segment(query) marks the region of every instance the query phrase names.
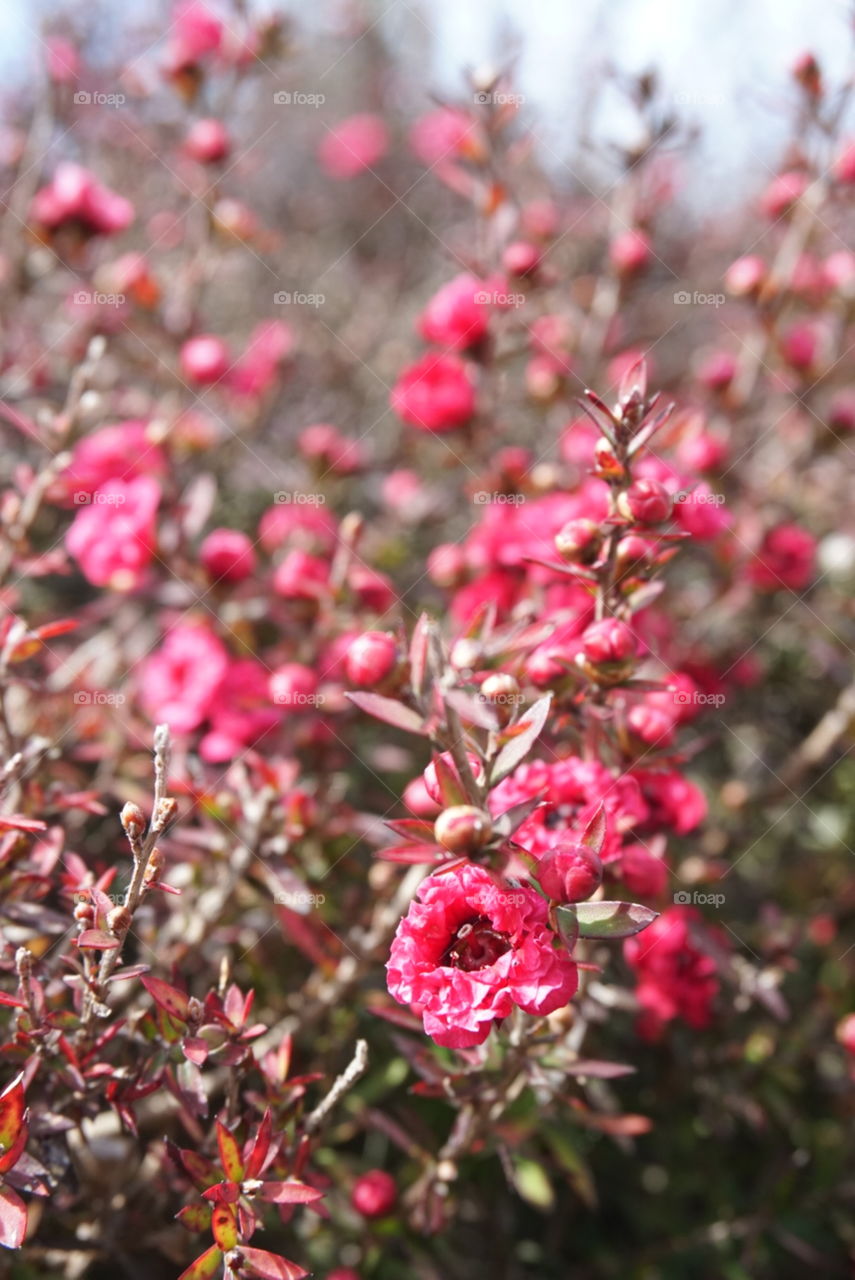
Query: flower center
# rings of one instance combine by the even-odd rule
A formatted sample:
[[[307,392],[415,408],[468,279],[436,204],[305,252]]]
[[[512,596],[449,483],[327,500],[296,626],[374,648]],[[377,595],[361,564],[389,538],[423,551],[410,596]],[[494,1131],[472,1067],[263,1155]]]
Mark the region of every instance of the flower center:
[[[469,972],[481,969],[493,964],[502,955],[511,948],[507,936],[493,929],[490,921],[485,917],[480,916],[461,925],[442,957],[442,964]]]

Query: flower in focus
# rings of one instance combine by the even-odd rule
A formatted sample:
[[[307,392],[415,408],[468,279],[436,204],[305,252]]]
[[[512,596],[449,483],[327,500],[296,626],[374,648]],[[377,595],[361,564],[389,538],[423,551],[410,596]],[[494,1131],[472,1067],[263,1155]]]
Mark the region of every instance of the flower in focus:
[[[547,1014],[567,1004],[577,990],[577,969],[569,953],[555,946],[555,936],[547,926],[547,903],[531,888],[501,886],[482,868],[466,864],[451,872],[433,875],[422,883],[418,897],[396,931],[387,967],[389,989],[394,998],[422,1015],[425,1032],[441,1045],[458,1049],[483,1043],[495,1021],[507,1016],[515,1005],[530,1013]]]

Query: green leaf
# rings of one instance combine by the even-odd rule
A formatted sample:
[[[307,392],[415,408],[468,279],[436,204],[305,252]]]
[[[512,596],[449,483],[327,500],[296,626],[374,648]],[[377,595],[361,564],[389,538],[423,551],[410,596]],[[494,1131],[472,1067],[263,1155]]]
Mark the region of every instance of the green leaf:
[[[544,1211],[549,1211],[554,1207],[555,1197],[551,1184],[542,1166],[533,1160],[518,1160],[515,1164],[514,1174],[517,1192],[522,1198],[535,1207]]]
[[[212,1280],[218,1271],[224,1255],[217,1245],[213,1245],[196,1259],[180,1276],[177,1280]]]
[[[559,935],[570,952],[574,947],[580,934],[579,920],[574,906],[566,905],[557,908],[555,912]]]
[[[616,939],[625,938],[637,934],[647,927],[657,918],[659,913],[643,905],[616,901],[594,901],[575,904],[574,909],[579,923],[579,936],[583,938],[606,939]]]

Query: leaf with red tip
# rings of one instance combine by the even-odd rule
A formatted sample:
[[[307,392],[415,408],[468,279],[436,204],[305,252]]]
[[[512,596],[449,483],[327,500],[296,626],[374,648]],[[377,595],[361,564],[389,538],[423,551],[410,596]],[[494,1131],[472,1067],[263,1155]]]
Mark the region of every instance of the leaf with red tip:
[[[241,1193],[239,1183],[231,1181],[221,1181],[206,1189],[202,1194],[205,1200],[215,1203],[236,1203]]]
[[[192,1204],[184,1207],[175,1215],[177,1220],[189,1231],[199,1233],[209,1229],[212,1217],[212,1208],[210,1204]]]
[[[0,829],[21,831],[27,833],[39,833],[47,830],[47,824],[43,821],[18,814],[0,815]]]
[[[149,972],[150,965],[142,964],[127,966],[117,970],[108,977],[107,981],[112,982],[116,982],[128,980],[141,976]]]
[[[24,1240],[27,1226],[27,1210],[24,1203],[14,1190],[8,1187],[0,1188],[0,1245],[6,1248],[15,1249],[20,1248]]]
[[[246,1174],[239,1145],[231,1131],[218,1120],[216,1127],[221,1166],[228,1179],[234,1182],[241,1182]]]
[[[213,1208],[211,1220],[211,1230],[217,1245],[226,1253],[238,1243],[237,1215],[235,1208],[229,1203],[217,1203]]]
[[[398,701],[376,693],[356,691],[344,694],[359,709],[383,722],[403,731],[421,735],[425,733],[424,722],[421,714]]]
[[[546,723],[552,700],[552,694],[550,693],[540,699],[526,712],[523,720],[515,727],[515,734],[505,743],[494,762],[489,783],[494,786],[510,774],[527,756]]]
[[[102,930],[90,929],[82,932],[76,940],[77,947],[88,949],[110,950],[118,948],[119,940]]]
[[[604,805],[601,803],[585,828],[581,838],[581,844],[592,850],[595,854],[600,855],[603,848],[608,830],[608,819]]]
[[[433,824],[422,819],[396,819],[388,821],[384,824],[396,834],[407,840],[416,841],[424,839],[433,840]]]
[[[272,1134],[272,1117],[269,1107],[265,1112],[257,1132],[256,1137],[245,1165],[245,1178],[250,1179],[257,1178],[263,1167],[269,1151]]]
[[[442,861],[447,854],[437,844],[409,844],[400,846],[393,846],[379,850],[376,854],[377,859],[407,865],[430,864]]]
[[[629,937],[640,932],[647,927],[658,917],[659,913],[643,905],[617,901],[592,901],[577,903],[573,908],[577,916],[579,924],[579,936],[584,938],[607,939],[617,939]]]
[[[433,765],[442,802],[445,807],[465,804],[469,801],[456,770],[440,755],[434,754]]]
[[[12,1147],[20,1131],[24,1121],[25,1107],[25,1093],[21,1075],[17,1075],[0,1095],[0,1150],[6,1152]]]
[[[77,629],[80,624],[77,620],[69,619],[62,619],[36,628],[34,633],[38,638],[42,640],[54,638],[71,632]]]
[[[323,1197],[324,1192],[295,1180],[275,1182],[264,1182],[259,1190],[259,1196],[266,1201],[279,1204],[306,1204],[311,1203]]]
[[[182,1042],[182,1050],[186,1058],[197,1066],[203,1066],[209,1056],[211,1047],[205,1040],[200,1037],[187,1037]]]
[[[179,1022],[186,1023],[189,1005],[189,996],[164,981],[149,974],[145,974],[141,979],[143,985],[159,1006],[171,1017]]]
[[[310,1274],[304,1268],[277,1255],[256,1248],[242,1247],[240,1251],[241,1261],[241,1275],[261,1280],[301,1280]]]
[[[0,1174],[3,1174],[14,1168],[23,1151],[27,1141],[29,1129],[25,1119],[21,1124],[17,1134],[9,1148],[0,1157]]]
[[[196,1259],[178,1278],[178,1280],[212,1280],[219,1270],[224,1255],[218,1246],[213,1245]]]
[[[26,1008],[26,1003],[22,999],[0,991],[0,1006],[20,1008]]]

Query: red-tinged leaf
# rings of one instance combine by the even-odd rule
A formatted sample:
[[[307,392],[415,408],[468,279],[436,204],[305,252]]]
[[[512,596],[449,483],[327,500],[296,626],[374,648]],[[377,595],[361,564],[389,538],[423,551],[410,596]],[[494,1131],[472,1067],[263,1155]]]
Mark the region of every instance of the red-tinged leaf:
[[[28,833],[39,833],[47,830],[47,824],[43,821],[18,814],[0,815],[0,829],[7,830],[15,830]]]
[[[427,864],[432,864],[443,861],[448,854],[436,844],[410,844],[399,846],[393,846],[377,851],[375,856],[381,860],[410,865]]]
[[[407,1030],[421,1033],[423,1029],[422,1020],[406,1009],[396,1005],[385,1005],[373,1004],[368,1006],[369,1013],[391,1023]]]
[[[17,997],[0,991],[0,1006],[20,1008],[26,1008],[26,1002]]]
[[[525,714],[525,718],[514,729],[514,735],[502,748],[493,764],[490,781],[492,787],[510,774],[527,756],[546,723],[552,700],[552,694],[550,693],[538,700]]]
[[[245,1162],[245,1178],[250,1179],[257,1178],[262,1170],[269,1151],[272,1135],[272,1117],[269,1107],[264,1114],[248,1157]]]
[[[118,969],[106,979],[111,982],[116,982],[128,980],[141,976],[149,972],[150,966],[143,964],[138,964]]]
[[[240,1251],[242,1276],[253,1277],[259,1280],[302,1280],[310,1274],[304,1268],[277,1255],[256,1248],[242,1247]]]
[[[586,1108],[580,1099],[572,1098],[570,1102],[575,1118],[587,1127],[613,1136],[630,1137],[643,1135],[652,1129],[653,1123],[649,1117],[631,1113],[619,1115],[592,1112]]]
[[[465,723],[491,731],[499,728],[499,720],[494,710],[488,702],[459,689],[453,689],[446,692],[445,697],[446,702],[457,712],[460,718]]]
[[[505,838],[509,838],[522,824],[543,802],[543,793],[546,787],[542,787],[540,791],[536,796],[521,803],[505,811],[494,820],[493,825],[494,832]]]
[[[27,1226],[27,1211],[24,1203],[14,1190],[8,1187],[0,1188],[0,1245],[6,1248],[13,1249],[20,1248],[24,1240]]]
[[[211,1049],[210,1045],[205,1040],[200,1037],[187,1037],[182,1042],[182,1050],[186,1058],[198,1066],[202,1066],[206,1061],[210,1053]]]
[[[659,913],[643,905],[616,901],[595,901],[575,904],[574,910],[579,921],[579,936],[584,938],[607,939],[617,939],[629,937],[640,932],[647,927],[658,917]]]
[[[175,1076],[177,1090],[181,1100],[193,1114],[202,1117],[207,1116],[209,1108],[208,1101],[201,1072],[198,1066],[188,1058],[176,1065]]]
[[[421,819],[397,819],[387,821],[385,825],[398,835],[407,840],[418,841],[426,839],[433,840],[433,824]]]
[[[601,854],[608,831],[608,819],[604,805],[601,803],[585,828],[581,838],[581,843],[597,855]]]
[[[230,1181],[221,1181],[208,1188],[202,1193],[205,1200],[215,1203],[225,1203],[232,1204],[237,1202],[241,1193],[240,1184]]]
[[[189,996],[164,981],[149,974],[145,974],[141,979],[144,986],[155,1001],[169,1016],[182,1023],[186,1023],[189,1004]]]
[[[635,1073],[637,1068],[632,1065],[614,1062],[595,1060],[584,1060],[580,1059],[569,1064],[562,1064],[562,1068],[565,1074],[573,1076],[606,1079],[612,1079]]]
[[[279,1181],[264,1182],[259,1190],[259,1197],[268,1202],[280,1204],[306,1204],[311,1203],[323,1197],[324,1192],[295,1180]]]
[[[433,762],[437,783],[442,799],[443,806],[447,807],[468,803],[468,798],[456,771],[442,755],[434,754]]]
[[[213,1245],[196,1259],[178,1278],[178,1280],[212,1280],[219,1270],[224,1255],[217,1245]]]
[[[88,949],[113,950],[119,947],[119,940],[102,930],[90,929],[82,932],[75,941],[78,947]]]
[[[358,692],[347,692],[345,696],[359,709],[383,722],[403,731],[421,735],[425,733],[424,722],[421,714],[398,701],[376,693]]]
[[[218,1120],[216,1127],[221,1166],[228,1179],[234,1182],[241,1182],[246,1174],[239,1144],[231,1131]]]
[[[43,640],[57,637],[71,632],[77,629],[80,625],[78,621],[71,619],[62,619],[36,628],[34,634]]]
[[[27,1123],[23,1120],[16,1136],[11,1145],[0,1157],[0,1174],[5,1174],[15,1166],[23,1151],[27,1141],[29,1131]]]
[[[424,692],[426,685],[427,664],[431,623],[427,614],[423,613],[419,618],[415,626],[410,644],[409,659],[410,685],[418,697]]]
[[[226,1203],[217,1203],[213,1208],[211,1220],[211,1230],[217,1245],[226,1253],[238,1243],[237,1214],[233,1205]]]
[[[12,1147],[24,1122],[25,1108],[25,1093],[22,1078],[20,1073],[4,1090],[0,1097],[0,1150],[6,1152]]]
[[[213,1210],[210,1204],[192,1204],[184,1207],[174,1216],[188,1231],[195,1233],[206,1231],[210,1228]]]
[[[210,1184],[212,1179],[212,1167],[209,1161],[193,1150],[178,1148],[170,1139],[166,1139],[165,1144],[167,1152],[175,1165],[186,1173],[198,1188],[202,1189]]]

